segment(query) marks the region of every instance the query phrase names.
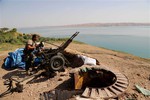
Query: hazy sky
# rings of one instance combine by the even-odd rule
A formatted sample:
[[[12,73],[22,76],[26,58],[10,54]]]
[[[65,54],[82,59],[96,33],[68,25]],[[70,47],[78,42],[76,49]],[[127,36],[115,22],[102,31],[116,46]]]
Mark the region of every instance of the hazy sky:
[[[150,0],[0,0],[0,27],[25,27],[42,26],[46,26],[65,25],[72,24],[91,23],[98,23],[127,22],[150,22]]]

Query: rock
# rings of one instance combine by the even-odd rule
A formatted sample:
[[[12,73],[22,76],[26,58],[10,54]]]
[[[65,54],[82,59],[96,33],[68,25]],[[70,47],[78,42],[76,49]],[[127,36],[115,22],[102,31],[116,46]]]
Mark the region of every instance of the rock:
[[[115,53],[114,56],[117,56]]]
[[[125,100],[129,100],[130,99],[130,100],[137,100],[138,97],[138,94],[135,93],[126,93],[124,98],[126,98]],[[123,100],[124,100],[124,99]]]
[[[138,72],[137,76],[141,76]]]
[[[31,91],[30,96],[32,96],[33,95]]]
[[[60,76],[67,76],[67,73],[61,73]]]
[[[28,97],[30,97],[30,94],[28,94]]]
[[[63,79],[61,78],[59,78],[58,81],[63,81]]]

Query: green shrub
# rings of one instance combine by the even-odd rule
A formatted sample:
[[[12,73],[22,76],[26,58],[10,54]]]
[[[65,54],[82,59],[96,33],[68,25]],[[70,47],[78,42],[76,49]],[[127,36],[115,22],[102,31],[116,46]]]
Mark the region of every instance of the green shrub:
[[[11,29],[5,28],[0,28],[0,44],[4,43],[19,44],[23,44],[28,40],[32,38],[32,34],[28,34],[22,33],[24,34],[18,33],[16,28]],[[40,37],[39,41],[48,42],[58,42],[56,41],[60,42],[59,41],[63,42],[68,40],[68,38],[54,38],[44,37]],[[80,42],[75,41],[75,42],[80,43]]]

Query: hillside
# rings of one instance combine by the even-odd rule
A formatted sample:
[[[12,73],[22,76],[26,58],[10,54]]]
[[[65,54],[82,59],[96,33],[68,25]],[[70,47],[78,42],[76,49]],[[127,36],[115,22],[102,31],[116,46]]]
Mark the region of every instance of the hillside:
[[[33,34],[36,34],[40,36],[39,41],[48,42],[48,43],[52,43],[57,41],[58,42],[63,42],[67,40],[69,38],[55,38],[43,37],[41,36],[37,33],[22,33],[18,32],[16,28],[11,29],[7,28],[0,28],[0,52],[1,50],[5,50],[9,49],[7,47],[11,44],[13,44],[12,47],[20,45],[24,45],[27,41],[27,40],[31,39]],[[77,42],[79,41],[75,41],[73,42]],[[80,41],[79,43],[81,43]]]
[[[129,98],[133,100],[149,100],[150,98],[150,97],[144,95],[138,92],[135,88],[136,84],[149,90],[150,90],[150,63],[150,59],[146,59],[134,56],[133,55],[115,51],[109,50],[102,48],[97,47],[77,42],[74,42],[69,45],[68,49],[75,50],[85,54],[85,55],[89,55],[94,58],[95,58],[99,61],[101,65],[104,65],[112,69],[114,69],[118,70],[125,75],[126,75],[129,80],[129,86],[124,96]],[[46,79],[42,77],[40,77],[38,81],[35,82],[30,84],[26,84],[22,93],[16,93],[10,94],[5,97],[2,98],[2,100],[27,100],[25,99],[32,100],[38,100],[41,93],[55,89],[57,87],[63,83],[67,80],[69,76],[69,75],[68,71],[66,75],[67,76],[61,77],[61,73],[59,73],[56,77],[48,79]],[[24,38],[22,37],[27,35],[26,34],[22,34],[15,31],[12,32],[0,33],[0,36],[4,36],[8,37],[4,39],[8,40],[4,41],[0,44],[0,66],[2,66],[3,62],[3,60],[7,57],[8,53],[13,51],[17,48],[24,47],[24,43],[27,39],[31,38],[31,36],[28,38]],[[3,81],[13,75],[18,75],[22,72],[24,72],[24,70],[17,69],[13,70],[7,70],[0,68],[0,93],[4,92],[7,88],[3,85]],[[53,42],[54,44],[58,44],[62,43],[65,39],[50,39],[49,37],[49,42]],[[12,37],[12,40],[16,40],[19,42],[12,42],[8,41]],[[51,45],[46,43],[46,47],[54,47]],[[22,39],[26,40],[24,41],[20,40]],[[60,82],[59,79],[62,78]],[[44,36],[43,39],[45,39]]]
[[[150,99],[150,97],[147,97],[140,93],[135,89],[135,85],[137,84],[140,85],[140,86],[150,90],[150,82],[149,78],[150,78],[149,74],[150,70],[150,61],[149,59],[145,59],[133,56],[133,55],[123,53],[96,47],[84,44],[81,44],[73,43],[67,48],[74,50],[87,54],[93,57],[94,58],[98,59],[99,62],[111,68],[119,70],[122,73],[126,75],[129,80],[129,86],[125,95],[125,96],[129,96],[131,98],[135,98],[132,100],[146,100]],[[41,81],[42,82],[36,82],[32,84],[26,84],[25,87],[24,92],[20,93],[14,93],[3,98],[2,100],[6,100],[10,99],[17,100],[22,100],[26,99],[33,100],[37,100],[39,97],[40,93],[42,93],[46,91],[49,91],[53,89],[66,80],[64,77],[62,81],[58,81],[60,77],[60,76],[50,79]],[[7,77],[7,79],[10,75],[14,75],[17,71],[18,72],[17,70],[7,71],[3,69],[0,68],[0,89],[0,93],[4,91],[6,89],[3,84],[4,79]],[[8,51],[3,51],[3,54],[4,55],[0,55],[0,63],[2,66],[3,60],[7,55]],[[48,47],[51,47],[51,45],[47,44]],[[2,54],[2,52],[0,52],[1,54]]]

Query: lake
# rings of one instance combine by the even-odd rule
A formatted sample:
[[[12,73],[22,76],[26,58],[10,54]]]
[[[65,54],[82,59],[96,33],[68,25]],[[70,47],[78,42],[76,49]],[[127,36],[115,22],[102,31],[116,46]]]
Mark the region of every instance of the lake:
[[[47,27],[29,28],[19,28],[18,30],[19,32],[28,33],[37,33],[45,37],[53,37],[58,38],[69,37],[74,33],[79,30],[80,34],[74,39],[94,46],[102,47],[114,50],[121,51],[128,53],[145,58],[150,58],[150,26],[116,26],[102,27],[98,26],[100,27]]]

